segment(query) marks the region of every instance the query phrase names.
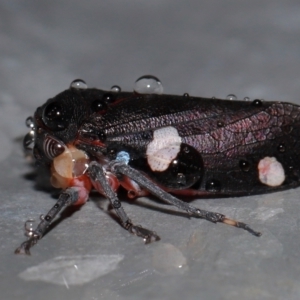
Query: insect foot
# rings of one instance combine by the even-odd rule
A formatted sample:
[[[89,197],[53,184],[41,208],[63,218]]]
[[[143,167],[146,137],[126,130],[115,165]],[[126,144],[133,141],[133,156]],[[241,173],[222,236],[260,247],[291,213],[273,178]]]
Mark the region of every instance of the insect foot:
[[[138,225],[134,225],[131,223],[127,223],[124,227],[131,233],[139,237],[142,237],[144,240],[145,244],[148,244],[160,240],[160,238],[155,232],[142,227],[143,226]]]

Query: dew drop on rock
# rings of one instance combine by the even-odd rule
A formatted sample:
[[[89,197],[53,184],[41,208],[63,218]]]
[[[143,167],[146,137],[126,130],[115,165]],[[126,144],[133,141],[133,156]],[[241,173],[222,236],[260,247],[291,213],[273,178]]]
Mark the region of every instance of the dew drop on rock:
[[[85,81],[81,79],[77,79],[73,81],[72,81],[70,85],[70,88],[79,89],[87,89],[87,85]]]
[[[162,94],[163,92],[163,87],[159,79],[154,76],[150,75],[146,75],[137,79],[135,83],[134,90],[136,93],[143,94]]]
[[[160,273],[166,275],[170,275],[183,274],[188,271],[189,267],[187,262],[187,258],[184,255],[178,248],[171,244],[167,243],[160,243],[153,249],[152,262],[153,268]]]

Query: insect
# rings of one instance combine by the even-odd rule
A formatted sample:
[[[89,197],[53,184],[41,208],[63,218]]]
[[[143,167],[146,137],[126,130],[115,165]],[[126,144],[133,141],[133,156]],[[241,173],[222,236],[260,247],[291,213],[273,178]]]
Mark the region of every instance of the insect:
[[[300,107],[294,104],[256,100],[250,101],[234,101],[193,97],[186,94],[179,96],[163,94],[158,78],[145,76],[137,80],[134,92],[123,92],[115,85],[110,91],[88,88],[84,80],[74,80],[69,88],[48,101],[36,110],[34,116],[26,119],[31,131],[24,137],[24,148],[33,150],[33,155],[37,162],[47,165],[51,172],[51,182],[53,186],[62,190],[57,202],[42,219],[35,230],[30,230],[28,239],[14,252],[30,254],[30,248],[41,239],[58,213],[68,206],[84,204],[88,199],[90,191],[94,189],[109,199],[123,227],[131,233],[143,238],[146,244],[161,239],[155,232],[134,224],[126,214],[117,195],[119,188],[126,189],[129,199],[150,194],[186,212],[192,217],[202,218],[215,223],[219,222],[241,228],[257,236],[261,235],[246,224],[229,218],[219,213],[202,210],[178,199],[177,196],[212,197],[238,196],[267,193],[295,187],[299,185],[300,166],[299,158],[300,148]]]

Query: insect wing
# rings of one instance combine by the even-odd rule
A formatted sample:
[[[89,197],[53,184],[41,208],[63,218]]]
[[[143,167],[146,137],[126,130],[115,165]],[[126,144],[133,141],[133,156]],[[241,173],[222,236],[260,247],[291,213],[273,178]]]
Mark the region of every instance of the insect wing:
[[[105,145],[109,159],[114,159],[119,151],[127,151],[130,156],[130,164],[134,167],[143,171],[164,187],[175,190],[190,188],[199,191],[199,195],[228,196],[263,193],[293,187],[299,185],[299,169],[298,156],[300,151],[298,139],[300,116],[300,110],[299,106],[287,103],[275,102],[264,102],[257,100],[250,102],[200,98],[185,96],[159,95],[140,95],[128,93],[119,93],[114,102],[109,105],[106,110],[94,115],[90,121],[85,123],[81,129],[94,133],[101,131],[101,142]],[[160,160],[161,166],[156,166]]]

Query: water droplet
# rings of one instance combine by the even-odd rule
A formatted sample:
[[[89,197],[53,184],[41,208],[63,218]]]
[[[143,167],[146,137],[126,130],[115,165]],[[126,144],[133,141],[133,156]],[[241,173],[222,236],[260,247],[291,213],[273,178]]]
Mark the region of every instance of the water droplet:
[[[202,176],[204,167],[202,157],[196,149],[191,146],[187,144],[182,143],[180,147],[180,152],[178,153],[176,158],[172,160],[167,169],[161,172],[152,172],[151,174],[155,179],[157,181],[164,186],[175,189],[181,189],[190,187],[200,180]]]
[[[190,151],[189,147],[184,146],[183,148],[183,152],[187,154],[187,153],[191,152]]]
[[[99,131],[98,136],[99,137],[101,141],[105,141],[106,139],[106,133],[103,131]]]
[[[32,147],[35,141],[35,132],[36,131],[32,130],[30,132],[26,134],[23,140],[23,148],[26,150],[32,150]]]
[[[97,113],[104,112],[107,108],[107,104],[103,100],[97,99],[93,101],[91,105],[91,109],[92,111]]]
[[[107,93],[103,95],[102,100],[109,104],[109,103],[113,103],[116,99],[116,98],[115,94],[111,93]]]
[[[242,171],[247,172],[250,170],[250,163],[248,161],[244,160],[240,160],[239,165]]]
[[[251,98],[247,97],[242,98],[246,101],[250,101],[250,99]]]
[[[258,99],[254,99],[256,100],[253,100],[252,105],[257,107],[261,107],[262,105],[262,101]]]
[[[218,121],[217,124],[218,127],[223,127],[224,126],[224,122],[220,121]]]
[[[212,99],[216,99],[216,97],[214,96],[212,97],[210,98]]]
[[[45,218],[44,214],[41,214],[40,216],[40,220],[43,221]]]
[[[48,215],[46,215],[45,218],[46,221],[49,222],[51,221],[52,217]]]
[[[189,94],[188,93],[184,93],[183,96],[185,97],[189,97]]]
[[[77,79],[73,81],[72,81],[70,85],[70,88],[79,89],[87,89],[87,85],[85,81],[81,79]]]
[[[27,237],[31,237],[32,236],[34,232],[33,225],[35,221],[32,219],[30,219],[26,221],[24,225],[25,233],[25,234]]]
[[[114,149],[110,149],[109,148],[108,153],[110,157],[114,157],[115,160],[116,150]]]
[[[117,85],[115,85],[111,87],[111,92],[113,92],[117,93],[121,92],[121,88]]]
[[[234,94],[230,94],[228,95],[227,95],[226,99],[229,100],[237,100],[237,96]]]
[[[186,185],[186,178],[184,174],[182,173],[178,173],[177,176],[177,182],[181,185]]]
[[[174,275],[183,274],[188,271],[188,266],[186,258],[180,250],[171,244],[163,243],[159,243],[153,251],[152,263],[154,268],[160,273],[166,275]]]
[[[174,159],[171,163],[170,165],[170,169],[172,172],[172,173],[176,174],[178,173],[178,169],[179,163],[178,159]]]
[[[149,75],[145,75],[137,79],[135,83],[134,90],[136,93],[143,94],[162,94],[163,92],[163,87],[159,79],[153,76]]]
[[[30,116],[26,119],[25,123],[27,127],[33,129],[34,127],[34,120],[32,116]]]
[[[217,192],[221,190],[221,184],[219,180],[213,179],[211,179],[207,181],[206,186],[206,190],[212,192]]]
[[[284,153],[286,150],[285,144],[283,143],[279,144],[279,146],[277,148],[277,149],[279,152]]]

